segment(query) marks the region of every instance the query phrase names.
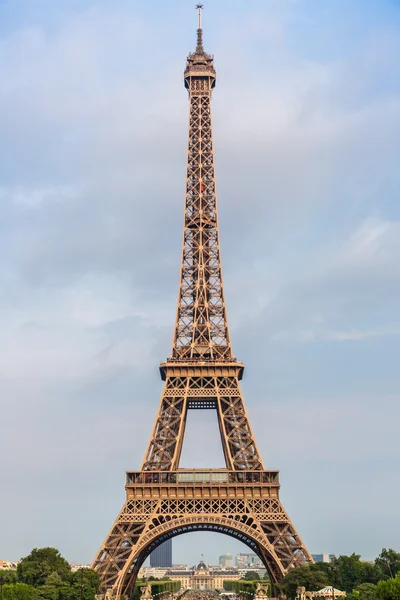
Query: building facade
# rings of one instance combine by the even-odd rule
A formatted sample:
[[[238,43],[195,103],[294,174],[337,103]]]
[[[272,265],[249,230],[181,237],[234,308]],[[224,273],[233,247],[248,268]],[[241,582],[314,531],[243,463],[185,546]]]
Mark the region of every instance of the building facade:
[[[233,566],[233,558],[232,554],[226,554],[219,556],[219,567],[222,568],[232,568]]]
[[[263,567],[262,562],[256,554],[252,553],[243,553],[236,555],[235,563],[237,568],[243,569],[257,567]]]
[[[17,567],[17,562],[8,561],[2,560],[0,560],[0,570],[15,570]]]
[[[328,563],[332,561],[335,557],[335,555],[327,553],[322,553],[320,554],[312,554],[312,558],[313,558],[315,562],[321,562]]]
[[[182,589],[203,590],[223,590],[223,582],[229,580],[236,580],[240,579],[240,575],[237,569],[231,568],[232,569],[214,568],[209,567],[202,561],[196,566],[188,570],[172,568],[164,575],[174,581],[180,581]]]
[[[169,569],[170,568],[160,567],[142,566],[138,574],[138,579],[146,579],[150,578],[159,579],[163,579],[166,575]]]
[[[73,573],[78,571],[82,569],[90,569],[91,567],[91,565],[83,565],[71,564],[71,570]]]

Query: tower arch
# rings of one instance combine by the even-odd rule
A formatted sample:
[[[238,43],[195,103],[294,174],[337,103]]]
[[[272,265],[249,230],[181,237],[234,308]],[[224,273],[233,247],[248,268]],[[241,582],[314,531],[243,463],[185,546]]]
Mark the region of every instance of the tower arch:
[[[119,574],[118,581],[115,585],[117,596],[122,597],[126,596],[131,597],[134,585],[141,567],[150,554],[161,544],[169,539],[190,533],[205,532],[211,532],[229,536],[243,543],[259,557],[267,570],[272,584],[277,583],[286,572],[271,543],[267,548],[263,534],[258,529],[251,517],[246,520],[223,517],[216,519],[213,515],[204,516],[188,515],[178,520],[170,520],[167,525],[161,524],[149,530],[149,534],[141,546],[133,548],[129,557],[126,561],[124,569]]]

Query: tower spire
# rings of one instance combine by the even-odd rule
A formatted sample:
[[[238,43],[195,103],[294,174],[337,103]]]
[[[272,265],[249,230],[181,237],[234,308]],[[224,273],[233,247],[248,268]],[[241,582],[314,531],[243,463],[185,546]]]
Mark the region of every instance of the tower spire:
[[[196,8],[198,12],[198,20],[197,39],[196,54],[204,54],[203,40],[202,21],[201,23],[203,5],[202,4],[198,4],[197,3]]]
[[[182,256],[181,275],[176,324],[171,358],[180,360],[195,359],[201,356],[203,360],[233,359],[225,305],[220,255],[213,144],[211,117],[211,96],[216,79],[213,57],[205,52],[202,45],[201,13],[202,5],[198,3],[198,44],[195,53],[189,54],[184,75],[185,85],[189,93],[190,103],[189,136],[183,250]]]

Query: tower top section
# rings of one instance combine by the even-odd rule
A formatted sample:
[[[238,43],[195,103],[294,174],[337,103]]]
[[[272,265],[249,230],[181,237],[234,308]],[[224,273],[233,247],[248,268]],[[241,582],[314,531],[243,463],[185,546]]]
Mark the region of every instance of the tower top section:
[[[202,12],[203,6],[202,4],[198,4],[197,3],[196,8],[198,12],[198,22],[197,37],[197,41],[196,52],[199,53],[204,53],[203,42],[201,21],[202,17]]]
[[[205,52],[203,44],[202,13],[203,4],[197,4],[196,7],[198,14],[197,42],[195,51],[189,54],[187,58],[187,62],[184,74],[185,82],[185,87],[190,91],[190,78],[211,78],[211,88],[215,85],[216,74],[213,62],[214,56]]]

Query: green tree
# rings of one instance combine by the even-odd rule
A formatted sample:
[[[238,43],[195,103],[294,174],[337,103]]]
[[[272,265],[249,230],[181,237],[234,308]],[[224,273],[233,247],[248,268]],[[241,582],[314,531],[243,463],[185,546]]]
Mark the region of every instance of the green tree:
[[[34,589],[36,589],[36,593],[38,600],[58,600],[59,598],[59,588],[51,585],[45,584]]]
[[[346,591],[349,593],[362,583],[369,583],[376,584],[381,578],[380,570],[374,562],[369,562],[361,561],[359,555],[353,554],[349,556],[341,556],[328,563],[316,563],[313,567],[325,572],[328,578],[329,584]]]
[[[340,589],[349,593],[355,588],[362,583],[364,583],[365,565],[360,559],[360,555],[354,553],[348,557],[344,555],[337,558],[332,561],[332,566],[337,575],[337,579],[335,582],[329,581],[333,585],[337,585]]]
[[[377,585],[370,583],[362,583],[354,589],[352,593],[347,596],[347,600],[352,600],[350,599],[359,600],[377,600]]]
[[[279,587],[286,595],[290,599],[295,598],[297,587],[304,586],[307,591],[316,591],[326,586],[330,583],[327,573],[322,569],[319,568],[319,562],[315,565],[305,566],[295,568],[289,571],[282,581]]]
[[[71,588],[71,592],[70,596],[71,600],[94,600],[98,590],[100,581],[98,573],[91,569],[80,569],[72,574]],[[62,597],[60,600],[64,600]]]
[[[318,562],[313,565],[309,565],[311,570],[316,570],[324,572],[329,583],[329,585],[340,588],[339,582],[340,576],[338,565],[333,561],[332,561],[328,563],[322,562]]]
[[[0,600],[3,600],[2,589],[3,591],[3,586],[6,584],[11,584],[16,583],[17,577],[16,571],[14,570],[0,570]]]
[[[17,574],[16,570],[6,569],[2,570],[0,570],[0,585],[3,586],[1,585],[12,583],[16,583],[17,579]]]
[[[71,570],[67,561],[63,558],[58,550],[54,548],[47,547],[39,549],[33,549],[29,555],[21,560],[17,568],[18,581],[37,587],[45,584],[48,576],[55,572],[59,575],[62,581],[69,581],[71,577]]]
[[[242,580],[233,580],[223,581],[223,589],[227,591],[233,591],[238,595],[242,597],[247,594],[246,597],[253,596],[255,592],[257,584],[257,580],[251,581],[240,579]]]
[[[364,571],[363,578],[365,583],[377,584],[382,578],[382,574],[380,569],[375,562],[364,562]]]
[[[247,571],[241,579],[246,581],[250,581],[259,580],[260,578],[259,574],[255,572],[249,571]]]
[[[390,579],[383,580],[378,583],[376,587],[377,595],[378,600],[400,600],[400,576]]]
[[[387,549],[383,548],[380,554],[375,561],[375,565],[379,568],[381,575],[381,579],[395,578],[400,571],[400,553],[392,549]]]
[[[2,600],[37,600],[37,593],[34,587],[24,583],[17,582],[12,584],[6,584],[2,586]]]
[[[59,600],[62,598],[69,598],[71,588],[69,582],[63,582],[60,576],[57,572],[52,572],[46,579],[44,585],[38,587],[37,589],[38,599],[49,600]]]

